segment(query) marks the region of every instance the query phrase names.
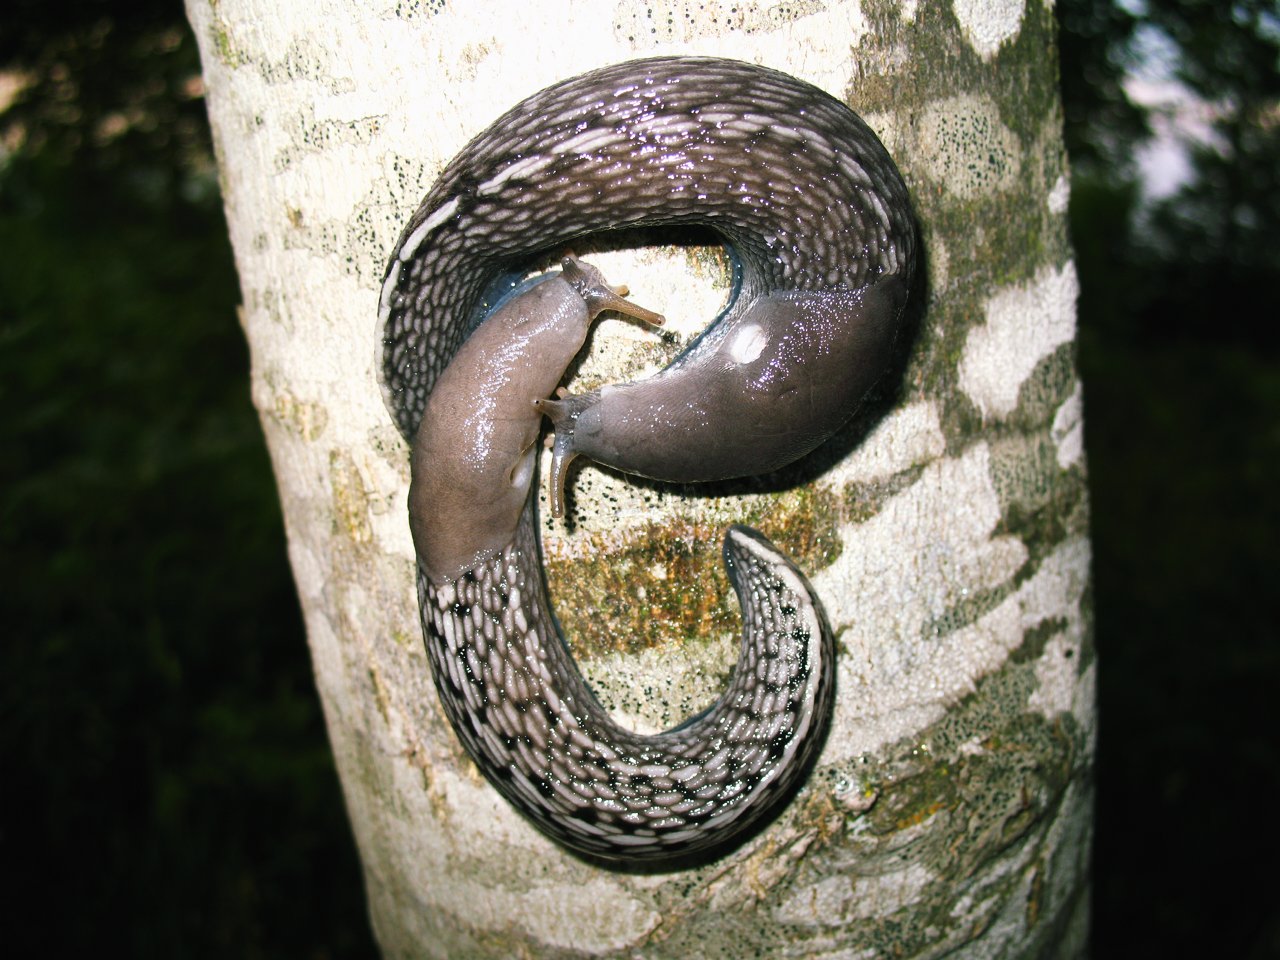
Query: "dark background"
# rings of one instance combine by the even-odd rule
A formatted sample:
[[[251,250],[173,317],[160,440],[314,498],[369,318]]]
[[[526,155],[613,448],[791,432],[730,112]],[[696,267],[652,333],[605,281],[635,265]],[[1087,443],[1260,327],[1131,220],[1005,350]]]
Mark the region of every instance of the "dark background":
[[[238,293],[210,152],[195,49],[179,1],[9,0],[0,28],[0,73],[24,77],[25,88],[0,119],[0,656],[0,858],[8,956],[92,954],[105,946],[127,957],[341,957],[373,954],[357,860],[328,749],[285,552],[272,475],[247,390],[247,351],[235,318]],[[1280,513],[1280,190],[1279,21],[1272,3],[1217,0],[1059,0],[1063,84],[1074,177],[1071,216],[1081,279],[1079,358],[1085,386],[1101,707],[1094,912],[1094,957],[1280,957],[1277,713],[1280,685],[1275,562]],[[1133,157],[1160,117],[1128,101],[1120,82],[1138,50],[1162,50],[1183,82],[1210,105],[1215,140],[1193,153],[1192,177],[1180,192],[1158,203],[1143,203]]]

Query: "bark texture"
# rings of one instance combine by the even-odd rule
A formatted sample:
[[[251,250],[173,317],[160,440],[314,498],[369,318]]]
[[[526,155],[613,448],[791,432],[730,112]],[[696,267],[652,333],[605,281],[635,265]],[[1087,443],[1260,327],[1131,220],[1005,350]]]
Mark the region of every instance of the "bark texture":
[[[1064,224],[1067,197],[1052,9],[1038,0],[758,4],[747,2],[341,3],[187,0],[201,48],[252,357],[254,393],[276,468],[320,692],[359,848],[376,935],[388,957],[1063,957],[1082,956],[1086,930],[1095,706],[1081,394],[1073,357],[1076,281]],[[580,862],[545,840],[489,790],[459,746],[437,705],[418,626],[407,515],[408,452],[382,403],[375,376],[379,282],[400,228],[452,154],[510,105],[552,82],[611,61],[678,52],[752,59],[818,84],[861,112],[895,157],[913,194],[927,267],[924,309],[897,383],[817,456],[778,477],[697,490],[634,483],[588,467],[574,474],[569,524],[543,521],[548,574],[557,611],[587,677],[614,715],[643,731],[669,727],[713,700],[736,656],[739,618],[717,556],[726,524],[757,525],[810,576],[836,632],[840,659],[833,729],[811,781],[776,822],[730,856],[693,870],[650,876],[611,872]],[[598,329],[572,384],[578,390],[656,369],[716,313],[729,283],[716,248],[652,248],[584,254],[642,303],[669,316],[674,340],[614,322]]]

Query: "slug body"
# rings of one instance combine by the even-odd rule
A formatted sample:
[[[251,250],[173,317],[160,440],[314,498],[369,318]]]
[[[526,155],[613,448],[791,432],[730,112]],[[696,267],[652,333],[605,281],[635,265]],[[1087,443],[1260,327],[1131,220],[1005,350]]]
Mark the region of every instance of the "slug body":
[[[661,480],[712,479],[765,472],[800,457],[838,430],[888,364],[914,270],[914,226],[902,178],[874,134],[844,105],[797,79],[744,63],[694,57],[620,63],[547,88],[502,116],[451,162],[402,233],[384,280],[380,309],[383,339],[382,387],[392,416],[413,447],[410,505],[424,633],[441,702],[460,739],[489,781],[544,832],[574,850],[607,861],[668,861],[735,842],[797,784],[815,758],[834,699],[833,642],[813,593],[795,567],[757,532],[734,526],[725,537],[725,561],[745,616],[742,651],[726,691],[712,708],[670,732],[644,737],[615,725],[590,692],[558,634],[542,575],[531,494],[540,415],[555,422],[553,512],[558,512],[565,467],[578,454]],[[549,398],[599,309],[646,313],[602,298],[603,281],[574,285],[571,269],[511,298],[488,317],[502,280],[548,249],[604,229],[676,223],[708,226],[721,235],[741,263],[741,287],[724,314],[671,367],[651,379],[555,400]]]
[[[706,481],[768,472],[791,463],[820,444],[846,419],[886,367],[906,289],[895,274],[858,291],[785,291],[762,296],[682,362],[651,378],[538,405],[555,423],[552,510],[560,514],[566,469],[579,454],[630,473],[670,481]]]
[[[533,481],[542,417],[533,400],[551,395],[585,340],[591,322],[601,310],[611,309],[657,323],[663,318],[628,303],[591,266],[566,259],[562,276],[545,278],[497,308],[466,341],[434,386],[412,447],[412,480],[409,499],[411,529],[419,562],[432,581],[454,580],[511,543]]]

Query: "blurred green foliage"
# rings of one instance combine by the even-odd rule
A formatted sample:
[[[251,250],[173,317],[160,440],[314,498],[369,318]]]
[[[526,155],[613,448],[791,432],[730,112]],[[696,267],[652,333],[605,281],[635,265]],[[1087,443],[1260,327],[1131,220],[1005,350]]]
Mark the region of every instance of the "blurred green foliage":
[[[1079,356],[1086,397],[1086,440],[1090,474],[1100,712],[1093,957],[1280,957],[1280,913],[1273,880],[1261,879],[1280,856],[1280,833],[1270,821],[1269,798],[1280,794],[1280,755],[1275,703],[1280,686],[1280,608],[1275,556],[1280,537],[1280,330],[1276,300],[1280,274],[1280,13],[1263,0],[1060,0],[1066,129],[1073,170],[1071,222],[1081,282]],[[1125,73],[1154,69],[1165,83],[1180,82],[1210,129],[1188,145],[1190,178],[1169,197],[1145,198],[1136,157],[1162,116],[1128,100]]]
[[[0,440],[0,568],[4,631],[0,652],[0,855],[6,877],[6,954],[23,957],[90,955],[105,947],[130,957],[360,956],[373,954],[356,857],[312,679],[269,462],[248,393],[248,352],[236,322],[237,284],[212,166],[195,50],[177,3],[147,6],[28,4],[0,33],[0,70],[19,70],[28,86],[0,120]]]
[[[11,0],[0,26],[0,75],[22,89],[0,117],[0,556],[5,638],[0,647],[0,856],[5,864],[10,954],[65,956],[109,947],[128,956],[363,956],[373,953],[355,856],[312,682],[270,469],[248,393],[246,348],[234,318],[238,291],[216,188],[193,43],[176,0]],[[1276,11],[1262,0],[1059,0],[1066,127],[1074,174],[1071,216],[1082,284],[1080,362],[1086,386],[1101,714],[1093,956],[1280,957],[1280,913],[1266,876],[1280,851],[1269,808],[1280,787],[1273,704],[1280,679],[1274,551],[1280,524],[1280,371],[1275,302],[1280,245]],[[1152,30],[1176,55],[1176,77],[1213,107],[1215,139],[1193,150],[1193,176],[1181,191],[1157,203],[1143,197],[1134,159],[1153,117],[1126,95],[1125,76]]]

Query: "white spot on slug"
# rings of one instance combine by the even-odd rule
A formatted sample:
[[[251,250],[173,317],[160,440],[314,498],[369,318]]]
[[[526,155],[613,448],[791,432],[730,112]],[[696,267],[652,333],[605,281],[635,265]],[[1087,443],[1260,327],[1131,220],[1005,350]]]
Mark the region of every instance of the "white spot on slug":
[[[747,364],[759,357],[767,344],[768,339],[763,329],[758,324],[751,324],[736,332],[728,346],[729,353],[734,362],[740,364]]]

